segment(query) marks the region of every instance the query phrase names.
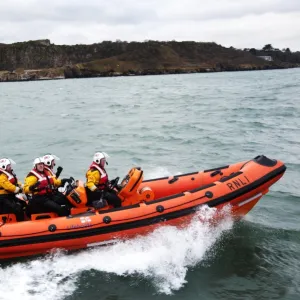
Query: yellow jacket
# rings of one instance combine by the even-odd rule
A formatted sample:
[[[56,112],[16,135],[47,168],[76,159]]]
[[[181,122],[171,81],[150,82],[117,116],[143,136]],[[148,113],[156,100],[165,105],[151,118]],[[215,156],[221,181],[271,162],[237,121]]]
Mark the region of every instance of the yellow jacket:
[[[25,178],[24,189],[24,193],[27,194],[38,194],[38,192],[31,192],[29,188],[35,184],[38,180],[36,176],[30,174],[30,175]],[[53,180],[55,188],[61,186],[61,180],[56,178],[55,176],[51,176]]]
[[[8,179],[7,175],[2,173],[0,176],[0,195],[12,194],[17,192],[18,191],[18,187],[10,182]],[[20,182],[19,185],[21,186]]]
[[[87,179],[86,183],[86,187],[90,189],[91,191],[95,191],[97,188],[97,186],[101,178],[100,172],[96,169],[91,169],[93,170],[88,170],[86,174],[86,179]]]

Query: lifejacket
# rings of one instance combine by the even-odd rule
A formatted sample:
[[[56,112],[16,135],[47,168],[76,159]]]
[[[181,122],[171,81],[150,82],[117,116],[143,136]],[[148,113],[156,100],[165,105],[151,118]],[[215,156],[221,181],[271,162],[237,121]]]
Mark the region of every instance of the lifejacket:
[[[18,181],[16,175],[15,176],[14,172],[10,173],[2,169],[0,169],[0,175],[1,173],[5,174],[10,182],[11,183],[14,185],[17,185]],[[1,190],[4,190],[4,188],[2,187],[0,187]]]
[[[52,169],[51,170],[48,166],[44,166],[44,169],[49,172],[51,176],[55,176],[56,178],[56,176]]]
[[[99,181],[96,185],[98,189],[102,190],[107,186],[108,180],[108,175],[105,170],[106,169],[102,169],[99,165],[94,162],[90,165],[89,170],[96,169],[99,171],[101,176]]]
[[[40,181],[40,185],[38,187],[38,191],[33,194],[37,195],[41,195],[52,194],[52,193],[54,189],[54,181],[52,176],[50,172],[49,175],[43,172],[44,173],[40,173],[38,172],[34,169],[32,169],[29,174],[29,175],[31,174],[35,176],[38,180],[39,183]]]

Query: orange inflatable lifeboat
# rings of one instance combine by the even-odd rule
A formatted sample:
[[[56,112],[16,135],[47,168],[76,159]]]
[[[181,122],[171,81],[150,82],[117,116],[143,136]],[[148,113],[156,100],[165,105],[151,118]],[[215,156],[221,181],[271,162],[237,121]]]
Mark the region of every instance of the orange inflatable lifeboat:
[[[67,197],[74,207],[69,217],[58,217],[53,213],[47,213],[32,215],[30,220],[17,223],[14,215],[0,215],[0,259],[34,255],[45,253],[54,248],[60,248],[71,250],[107,244],[120,239],[127,239],[140,234],[144,234],[163,224],[174,225],[186,224],[201,205],[205,205],[216,208],[218,213],[225,205],[229,205],[233,217],[240,218],[248,213],[264,194],[268,192],[270,187],[283,176],[286,166],[280,161],[261,155],[251,160],[199,172],[147,180],[143,180],[143,171],[139,168],[132,168],[119,185],[115,184],[116,191],[122,200],[122,208],[104,208],[97,210],[86,207],[86,197],[84,184],[79,180]]]

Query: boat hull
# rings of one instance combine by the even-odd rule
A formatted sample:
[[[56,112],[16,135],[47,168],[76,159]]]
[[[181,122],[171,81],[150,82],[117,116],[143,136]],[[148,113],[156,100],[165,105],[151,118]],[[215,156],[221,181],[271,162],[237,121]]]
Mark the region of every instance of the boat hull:
[[[182,226],[187,224],[199,209],[204,205],[214,209],[213,223],[217,222],[224,217],[224,206],[229,207],[230,213],[233,218],[238,219],[246,215],[267,192],[272,185],[282,177],[286,169],[284,163],[259,156],[252,160],[242,162],[228,166],[177,176],[176,180],[172,177],[145,181],[141,184],[141,188],[146,186],[152,189],[157,196],[154,200],[128,205],[122,208],[97,211],[89,211],[68,217],[64,217],[5,224],[0,227],[0,259],[6,259],[16,257],[36,255],[48,252],[52,249],[62,248],[68,250],[73,250],[102,245],[106,245],[119,240],[125,240],[140,235],[146,234],[163,225]]]

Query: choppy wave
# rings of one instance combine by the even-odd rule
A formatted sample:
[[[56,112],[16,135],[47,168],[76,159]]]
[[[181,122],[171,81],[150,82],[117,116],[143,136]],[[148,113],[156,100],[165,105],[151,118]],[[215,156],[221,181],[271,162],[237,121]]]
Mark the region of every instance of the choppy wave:
[[[298,299],[300,294],[299,253],[299,200],[300,161],[299,146],[300,126],[299,81],[300,69],[289,70],[157,76],[105,78],[1,84],[0,95],[2,111],[6,113],[1,115],[1,144],[0,155],[10,157],[16,161],[15,171],[21,181],[28,173],[35,157],[51,152],[60,157],[63,170],[62,176],[83,179],[94,152],[101,150],[110,154],[107,170],[111,178],[118,176],[123,177],[134,164],[143,168],[145,179],[169,176],[222,166],[244,160],[248,160],[260,154],[284,161],[288,166],[282,179],[274,185],[239,226],[235,226],[225,240],[221,242],[225,228],[231,228],[231,222],[213,229],[194,223],[187,229],[162,228],[149,236],[105,248],[82,251],[68,255],[60,252],[40,259],[32,259],[12,264],[0,269],[1,291],[0,298],[49,299],[96,299],[106,291],[107,300],[114,291],[114,298],[149,299],[156,293],[161,293],[157,298],[164,299],[168,293],[173,293],[172,299],[262,299]],[[174,259],[166,254],[170,246],[177,250]],[[133,255],[133,251],[138,255],[138,263]],[[163,254],[159,260],[159,250]]]

